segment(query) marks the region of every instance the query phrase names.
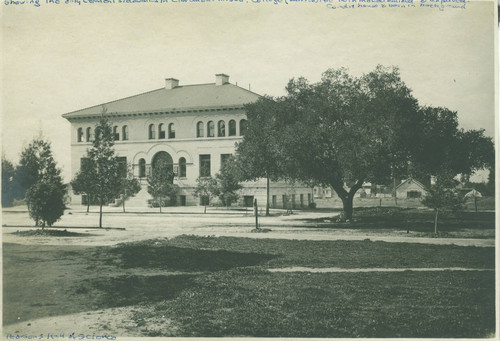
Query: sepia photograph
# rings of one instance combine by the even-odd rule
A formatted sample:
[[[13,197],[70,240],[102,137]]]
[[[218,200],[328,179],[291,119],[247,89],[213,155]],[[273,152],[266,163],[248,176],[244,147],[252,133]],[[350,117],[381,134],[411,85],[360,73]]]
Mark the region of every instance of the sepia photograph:
[[[496,274],[495,161],[498,126],[498,6],[497,1],[430,0],[2,0],[1,138],[2,154],[2,340],[115,340],[153,338],[448,338],[497,339]]]

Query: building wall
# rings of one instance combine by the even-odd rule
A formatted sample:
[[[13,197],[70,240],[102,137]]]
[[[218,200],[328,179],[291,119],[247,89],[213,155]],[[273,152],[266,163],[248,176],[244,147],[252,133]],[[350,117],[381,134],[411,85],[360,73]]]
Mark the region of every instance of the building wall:
[[[154,156],[159,152],[168,152],[174,161],[174,169],[182,156],[186,159],[186,177],[176,177],[173,182],[181,187],[179,195],[186,195],[186,205],[195,205],[199,204],[200,199],[193,196],[196,180],[200,174],[200,163],[199,154],[209,154],[211,167],[210,173],[212,177],[221,170],[221,154],[234,154],[236,145],[242,138],[240,134],[240,121],[246,118],[243,109],[231,109],[233,110],[199,112],[195,113],[108,117],[113,126],[117,126],[121,138],[115,142],[115,149],[117,156],[126,157],[129,164],[133,165],[133,171],[135,176],[139,177],[139,159],[145,159],[147,176]],[[91,146],[91,142],[86,142],[86,131],[89,126],[93,130],[99,121],[99,117],[91,119],[71,119],[71,139],[72,179],[80,168],[80,161]],[[293,190],[284,183],[273,183],[270,195],[276,195],[276,207],[283,208],[283,195],[287,193],[291,199],[295,194],[296,207],[300,207],[300,194],[303,198],[303,207],[308,205],[308,194],[312,193],[310,188],[297,186],[293,186]],[[241,192],[240,205],[243,205],[245,196],[252,196],[257,199],[260,205],[265,205],[266,199],[266,180],[244,183]],[[220,120],[225,121],[225,137],[217,137],[217,125]],[[207,137],[207,121],[213,121],[215,126],[215,137]],[[230,120],[236,120],[236,136],[228,136]],[[168,126],[171,122],[175,124],[175,138],[168,139]],[[200,120],[204,126],[204,137],[197,137],[197,124]],[[158,125],[164,123],[165,139],[159,139]],[[155,139],[149,139],[149,127],[153,123],[155,127]],[[128,140],[123,141],[122,128],[125,124],[128,128]],[[78,128],[83,130],[83,142],[78,142]],[[72,202],[76,203],[81,202],[80,196],[72,195]],[[146,180],[141,179],[143,190],[147,185]]]
[[[421,198],[423,198],[426,192],[421,186],[416,183],[412,181],[407,181],[409,182],[404,183],[396,189],[396,194],[398,199],[406,199],[407,197],[407,193],[411,191],[421,192]]]

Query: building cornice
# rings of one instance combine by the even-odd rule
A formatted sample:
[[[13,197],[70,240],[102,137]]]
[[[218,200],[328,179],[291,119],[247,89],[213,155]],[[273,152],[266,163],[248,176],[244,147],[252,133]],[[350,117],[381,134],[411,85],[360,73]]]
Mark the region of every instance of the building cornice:
[[[71,122],[78,120],[98,118],[102,116],[106,118],[125,117],[142,117],[161,116],[179,114],[194,114],[226,111],[239,110],[244,109],[244,105],[232,105],[228,106],[215,106],[211,107],[203,106],[197,107],[175,108],[148,110],[121,112],[109,112],[104,114],[99,112],[88,114],[79,114],[75,112],[64,114],[61,116]]]

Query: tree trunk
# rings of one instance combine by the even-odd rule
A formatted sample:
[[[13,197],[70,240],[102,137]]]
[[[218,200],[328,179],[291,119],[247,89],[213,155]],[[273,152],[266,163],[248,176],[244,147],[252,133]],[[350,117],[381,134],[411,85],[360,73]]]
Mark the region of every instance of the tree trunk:
[[[206,211],[207,207],[208,206],[204,205],[204,214],[206,214]]]
[[[269,177],[267,177],[266,186],[266,193],[267,197],[266,208],[266,214],[264,215],[269,216],[270,214],[270,201],[269,203],[270,197],[270,181]]]
[[[435,211],[435,215],[434,228],[434,233],[437,234],[438,232],[438,219],[439,209],[438,207]]]
[[[393,193],[394,197],[395,205],[398,206],[397,198],[396,185],[396,180],[394,176],[393,177]]]
[[[343,208],[344,216],[345,220],[351,220],[353,213],[353,199],[355,194],[362,186],[364,180],[358,180],[350,189],[348,193],[341,184],[332,185],[332,187],[341,199],[343,204]]]
[[[87,203],[87,213],[89,213],[90,200],[88,196]]]
[[[122,201],[123,211],[125,214],[125,196],[122,196]]]
[[[341,198],[343,204],[343,208],[344,216],[346,221],[352,219],[353,209],[353,195],[352,198],[349,194],[346,196]]]
[[[161,214],[162,212],[162,201],[160,196],[159,201],[159,208]]]
[[[100,203],[100,209],[99,224],[99,228],[102,228],[102,212],[103,202],[101,198]]]

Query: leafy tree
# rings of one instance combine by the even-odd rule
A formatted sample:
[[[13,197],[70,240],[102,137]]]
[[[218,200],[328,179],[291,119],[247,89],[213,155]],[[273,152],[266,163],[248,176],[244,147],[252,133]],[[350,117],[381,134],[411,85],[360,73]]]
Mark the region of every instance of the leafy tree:
[[[22,189],[19,183],[16,169],[12,163],[3,156],[2,157],[2,206],[7,207],[12,206],[14,199],[19,199],[23,198],[25,194],[25,190]]]
[[[310,181],[332,187],[343,202],[344,215],[347,220],[352,219],[353,197],[365,181],[380,183],[388,182],[394,173],[404,172],[408,163],[412,144],[418,140],[413,128],[418,118],[417,101],[411,96],[411,92],[401,80],[397,68],[387,69],[378,66],[375,71],[358,78],[351,77],[345,69],[329,70],[324,73],[321,81],[315,84],[310,84],[304,79],[291,80],[287,87],[288,94],[282,102],[282,108],[278,112],[278,121],[281,132],[278,137],[282,143],[287,175],[302,181]]]
[[[222,204],[228,208],[232,203],[237,201],[240,195],[237,193],[242,187],[239,183],[238,179],[236,166],[234,157],[230,157],[222,166],[220,172],[215,175],[216,185],[212,187],[214,191],[213,195],[218,197]]]
[[[20,165],[21,173],[20,179],[23,186],[28,186],[26,194],[30,214],[31,218],[35,220],[36,227],[41,223],[43,229],[46,225],[50,226],[63,215],[65,207],[65,202],[66,186],[62,183],[61,171],[57,167],[52,154],[50,143],[40,138],[36,138],[21,153]]]
[[[461,198],[455,188],[458,183],[449,177],[441,176],[436,183],[436,184],[430,187],[422,201],[424,205],[434,210],[435,214],[434,225],[434,233],[438,234],[438,220],[440,211],[450,211],[457,212],[463,209],[464,198]]]
[[[161,159],[155,166],[153,170],[151,175],[147,177],[148,185],[148,192],[159,206],[160,214],[162,211],[162,207],[164,204],[164,199],[168,197],[172,198],[177,192],[177,186],[173,185],[174,174],[168,165]]]
[[[89,208],[90,204],[92,198],[96,196],[96,192],[95,181],[97,178],[96,169],[95,165],[92,164],[88,158],[84,158],[82,161],[81,167],[71,182],[71,186],[75,194],[83,194],[87,196],[87,213],[89,212]]]
[[[477,170],[491,167],[494,163],[494,147],[491,138],[484,136],[484,130],[464,130],[459,128],[457,113],[446,108],[434,107],[422,107],[419,112],[420,120],[415,128],[421,135],[412,153],[412,163],[415,176],[421,178],[432,175],[439,176],[443,174],[447,176],[461,174],[463,179],[467,181],[472,173]]]
[[[276,132],[279,131],[278,123],[276,119],[276,114],[272,114],[280,109],[279,99],[275,99],[270,97],[261,97],[258,101],[245,106],[247,118],[247,126],[243,140],[237,146],[236,151],[240,180],[246,181],[255,180],[261,178],[266,178],[266,191],[267,195],[266,208],[266,215],[269,215],[269,208],[270,204],[269,191],[270,180],[277,180],[284,175],[280,167],[280,161],[281,157],[279,145]]]
[[[123,212],[125,212],[125,201],[129,198],[134,196],[141,190],[141,186],[139,180],[133,176],[133,174],[130,167],[128,167],[127,174],[127,176],[122,178],[121,180],[120,187],[121,196],[122,198]]]
[[[206,213],[206,208],[209,203],[210,199],[214,197],[218,191],[217,188],[217,182],[215,178],[209,177],[198,177],[196,181],[197,185],[194,192],[195,197],[201,198],[202,202],[204,206],[204,213]]]
[[[99,205],[99,227],[102,228],[102,209],[103,205],[108,203],[118,197],[120,189],[121,174],[120,173],[120,166],[114,150],[114,137],[111,124],[106,118],[102,117],[101,118],[95,129],[95,134],[92,146],[87,152],[87,156],[89,165],[82,170],[87,173],[85,176],[92,185],[90,190],[98,201]],[[103,114],[106,112],[103,109]]]

